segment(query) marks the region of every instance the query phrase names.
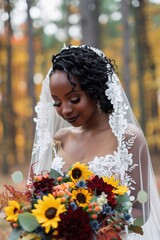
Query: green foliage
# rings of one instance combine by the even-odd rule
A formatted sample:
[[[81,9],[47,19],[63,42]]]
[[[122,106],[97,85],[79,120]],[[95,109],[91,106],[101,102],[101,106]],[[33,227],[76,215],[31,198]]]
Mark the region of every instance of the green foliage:
[[[19,238],[21,234],[22,229],[20,228],[14,228],[9,237],[8,240],[15,240],[19,239]]]
[[[147,202],[147,197],[148,199],[147,193],[145,191],[141,190],[142,191],[139,191],[137,195],[137,199],[139,202],[143,204],[143,203]]]
[[[116,199],[117,199],[118,207],[118,211],[122,211],[126,210],[126,211],[130,209],[132,207],[132,203],[130,201],[129,197],[127,193],[125,193],[125,194],[121,196],[120,194]]]
[[[23,212],[25,213],[19,214],[18,219],[20,223],[20,224],[25,231],[31,232],[35,230],[39,225],[39,224],[35,216],[28,212]]]
[[[51,169],[50,174],[50,176],[48,177],[52,178],[57,179],[57,178],[62,176],[60,173],[53,169]]]
[[[130,225],[128,229],[133,232],[137,233],[141,235],[143,235],[143,231],[141,227],[139,226]]]
[[[20,171],[15,171],[17,172],[14,172],[11,176],[13,182],[17,184],[22,182],[24,178],[23,175],[24,174]]]
[[[144,224],[144,220],[143,217],[137,217],[134,221],[133,225],[136,226],[142,226]]]

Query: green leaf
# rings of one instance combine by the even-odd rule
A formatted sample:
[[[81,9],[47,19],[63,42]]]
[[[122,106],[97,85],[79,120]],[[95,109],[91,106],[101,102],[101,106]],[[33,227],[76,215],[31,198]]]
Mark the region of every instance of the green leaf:
[[[131,232],[138,233],[138,234],[143,235],[143,229],[139,226],[130,225],[128,228]]]
[[[23,178],[23,173],[21,171],[18,171],[14,172],[11,176],[13,182],[17,184],[23,181],[24,177]]]
[[[144,191],[142,190],[138,192],[137,196],[137,200],[141,203],[142,203],[142,204],[146,202],[148,197],[147,193]]]
[[[122,206],[123,210],[128,210],[132,207],[132,203],[130,202],[123,202],[125,203],[121,203],[121,208]]]
[[[57,179],[57,178],[62,176],[60,173],[53,169],[51,169],[50,174],[50,176],[48,177],[52,178]]]
[[[140,226],[144,225],[144,221],[143,217],[139,217],[135,219],[133,225],[136,226]]]
[[[129,197],[127,193],[126,193],[123,195],[116,196],[118,197],[116,199],[118,204],[120,204],[126,202],[130,202],[130,201]]]
[[[8,240],[15,240],[19,239],[19,238],[21,234],[22,228],[14,228],[9,237]]]
[[[39,224],[35,216],[28,212],[23,212],[25,213],[19,214],[18,219],[20,223],[20,224],[25,231],[31,232],[35,230],[39,225]]]

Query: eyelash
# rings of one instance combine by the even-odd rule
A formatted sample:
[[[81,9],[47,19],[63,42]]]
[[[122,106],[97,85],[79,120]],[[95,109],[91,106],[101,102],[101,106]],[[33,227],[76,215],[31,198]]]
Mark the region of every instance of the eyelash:
[[[73,104],[76,104],[80,102],[80,98],[78,97],[73,100],[71,98],[70,102]],[[61,106],[61,102],[56,102],[52,105],[55,107],[60,107]]]

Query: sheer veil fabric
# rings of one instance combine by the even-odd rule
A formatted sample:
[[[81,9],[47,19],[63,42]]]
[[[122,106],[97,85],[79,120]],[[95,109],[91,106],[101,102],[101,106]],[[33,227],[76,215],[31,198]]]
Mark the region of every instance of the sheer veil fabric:
[[[129,234],[123,237],[124,240],[160,240],[160,202],[153,171],[152,164],[145,138],[141,129],[137,122],[123,89],[117,76],[113,73],[109,78],[107,83],[109,88],[104,92],[113,105],[114,110],[109,117],[109,123],[113,133],[116,136],[118,144],[117,149],[113,154],[107,155],[100,158],[96,157],[88,163],[90,168],[95,174],[108,176],[113,174],[120,178],[124,184],[128,185],[133,192],[141,189],[148,192],[149,200],[147,203],[142,206],[143,218],[145,219],[145,223],[143,226],[144,235],[133,234]],[[30,167],[38,174],[45,170],[49,171],[52,166],[57,170],[61,170],[65,160],[58,156],[53,150],[53,141],[55,132],[62,128],[70,126],[69,124],[59,116],[53,106],[53,100],[51,97],[49,86],[49,77],[50,69],[42,85],[42,89],[39,102],[35,108],[38,117],[33,120],[36,122],[35,138],[33,147],[31,163]],[[99,49],[91,48],[99,56],[104,57],[104,55]],[[71,46],[76,48],[78,46]]]

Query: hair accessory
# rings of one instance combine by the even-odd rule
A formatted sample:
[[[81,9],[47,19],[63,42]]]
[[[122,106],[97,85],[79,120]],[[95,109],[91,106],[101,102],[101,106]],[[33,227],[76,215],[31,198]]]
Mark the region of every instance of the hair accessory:
[[[96,105],[97,105],[97,109],[100,114],[102,113],[102,109],[101,108],[99,100]]]

